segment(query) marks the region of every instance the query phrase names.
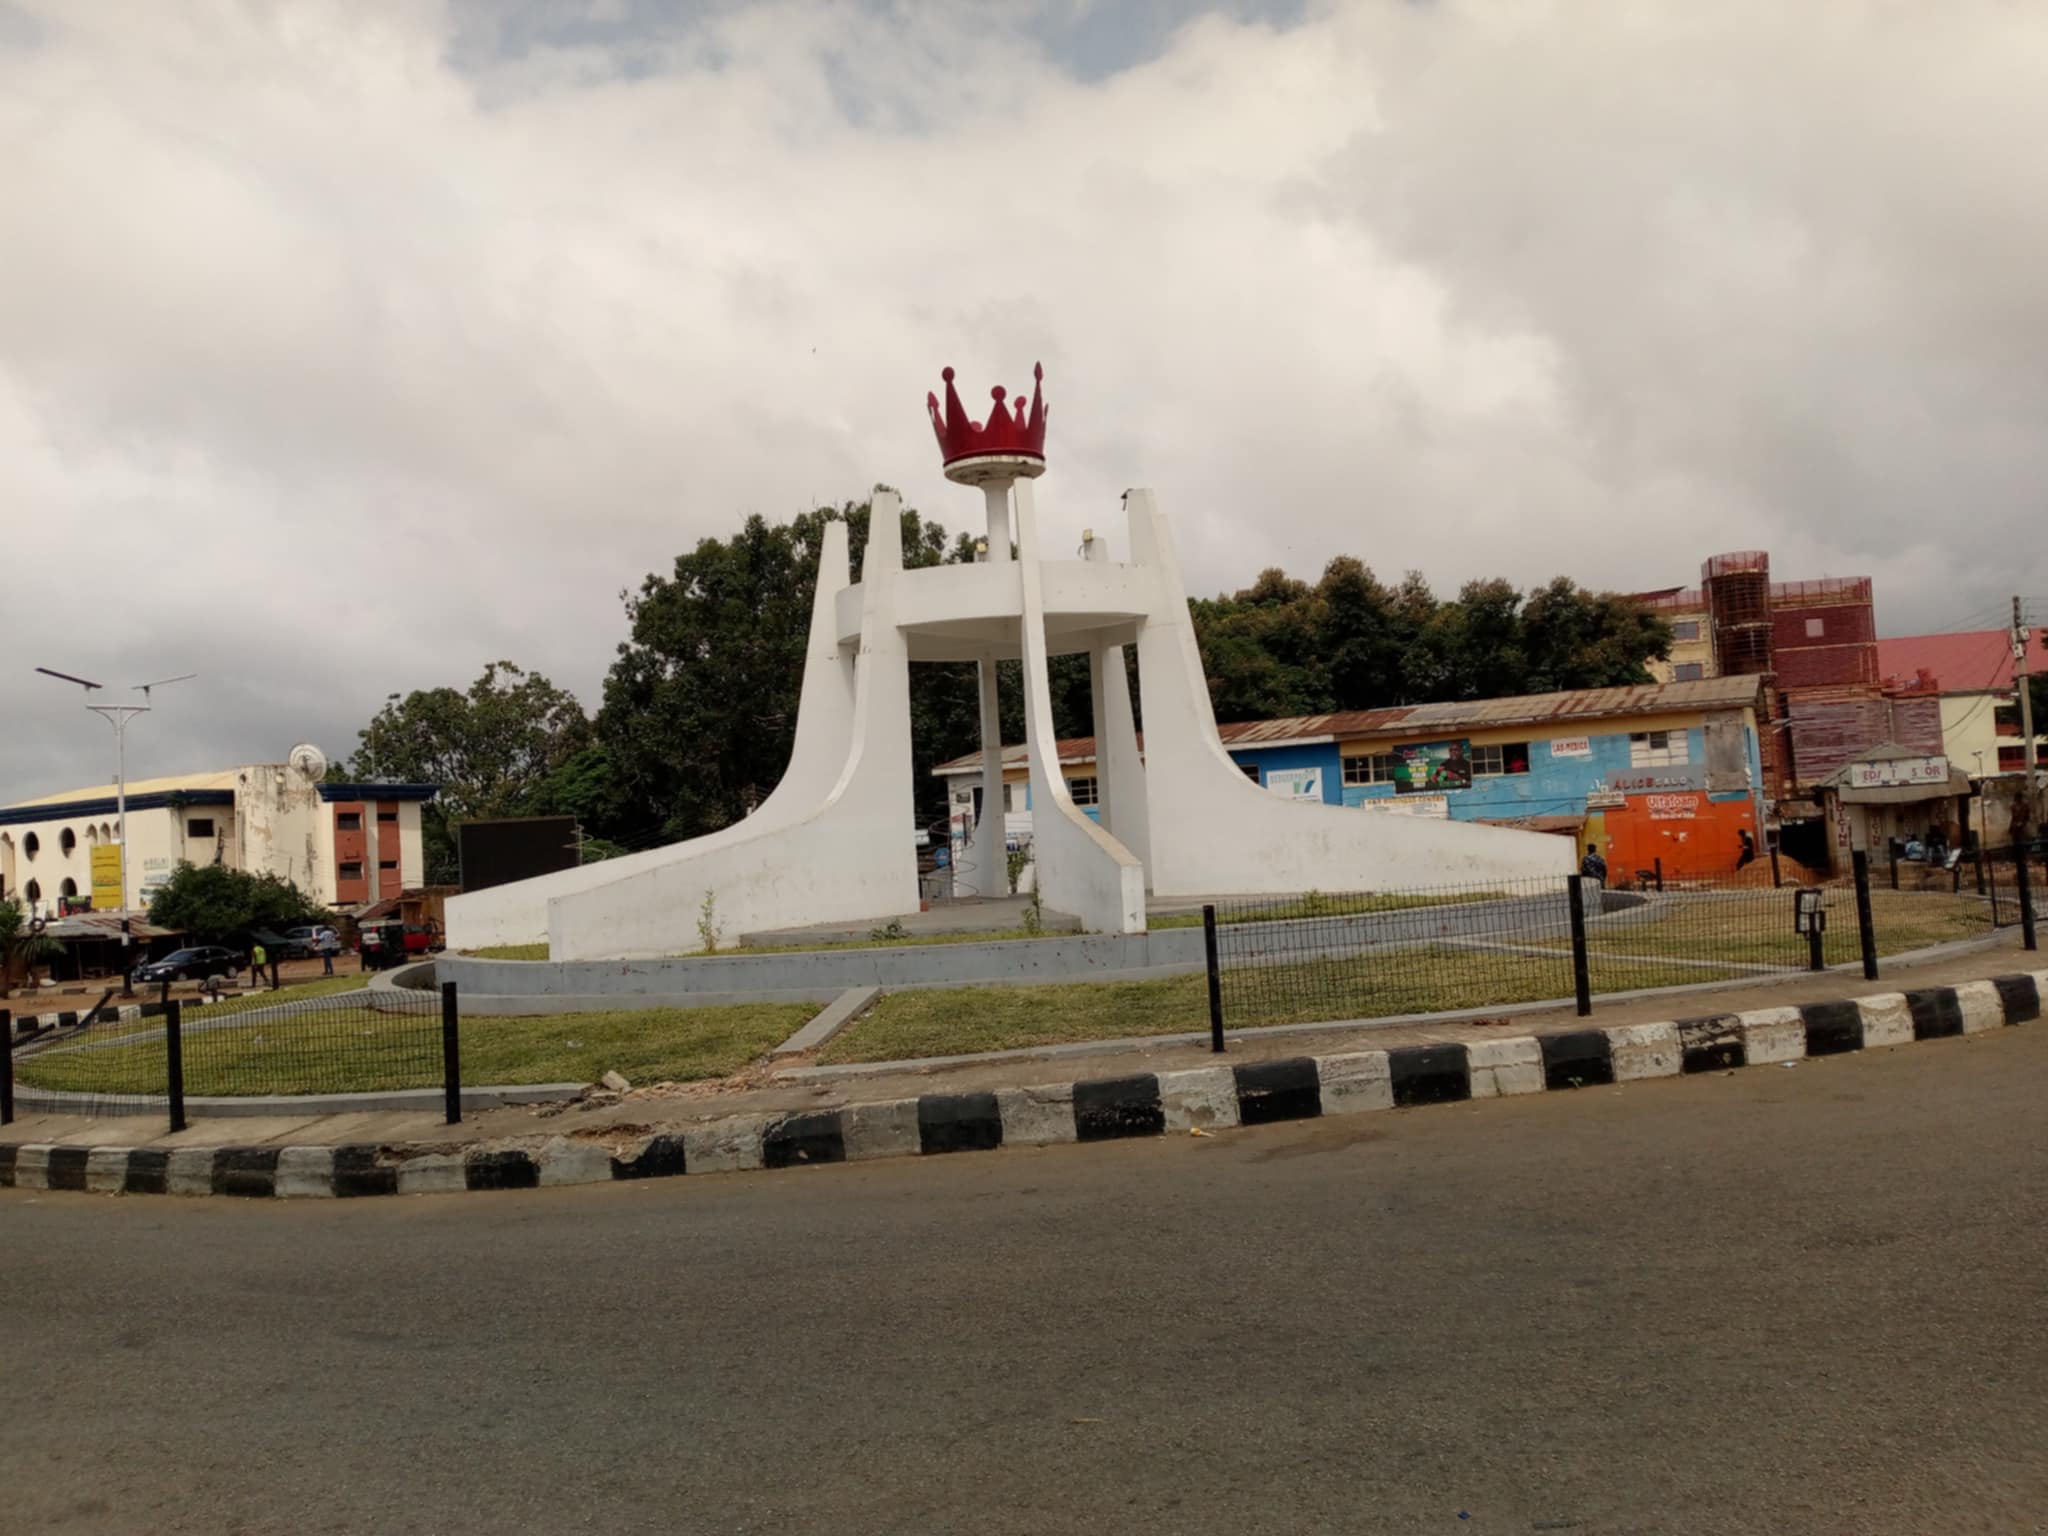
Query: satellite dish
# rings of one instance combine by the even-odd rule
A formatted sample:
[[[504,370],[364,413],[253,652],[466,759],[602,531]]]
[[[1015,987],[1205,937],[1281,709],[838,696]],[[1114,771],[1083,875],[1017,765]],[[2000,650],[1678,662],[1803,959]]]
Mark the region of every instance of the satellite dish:
[[[309,743],[302,743],[292,748],[288,760],[291,766],[306,778],[316,781],[321,780],[327,771],[328,763],[324,753],[316,746]]]

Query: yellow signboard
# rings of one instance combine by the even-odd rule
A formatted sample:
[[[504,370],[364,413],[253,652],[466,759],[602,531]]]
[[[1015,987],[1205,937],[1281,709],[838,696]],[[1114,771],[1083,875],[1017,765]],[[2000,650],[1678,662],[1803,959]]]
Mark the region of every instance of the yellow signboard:
[[[94,846],[91,851],[92,908],[97,912],[118,911],[124,907],[121,878],[121,851],[118,844],[109,843]]]

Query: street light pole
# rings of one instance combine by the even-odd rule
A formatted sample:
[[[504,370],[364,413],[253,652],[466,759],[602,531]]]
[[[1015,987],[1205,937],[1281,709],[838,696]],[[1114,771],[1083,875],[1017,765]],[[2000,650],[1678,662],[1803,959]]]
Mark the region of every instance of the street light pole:
[[[125,726],[136,716],[150,711],[150,705],[98,706],[87,703],[88,710],[102,717],[114,728],[117,746],[117,812],[116,833],[121,891],[121,938],[124,984],[129,973],[128,952],[132,945],[130,891],[126,858],[125,797]],[[103,684],[38,666],[37,673],[82,686],[88,693],[102,689]],[[198,674],[185,674],[132,687],[150,700],[153,688],[194,678]]]

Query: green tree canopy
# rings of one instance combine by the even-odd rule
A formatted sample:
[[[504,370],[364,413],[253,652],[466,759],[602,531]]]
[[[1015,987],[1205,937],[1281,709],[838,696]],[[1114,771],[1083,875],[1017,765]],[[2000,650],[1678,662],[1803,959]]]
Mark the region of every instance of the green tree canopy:
[[[151,899],[148,921],[157,926],[177,930],[196,942],[237,943],[258,929],[280,929],[291,925],[325,920],[329,915],[323,907],[294,884],[268,873],[257,875],[216,864],[196,865],[181,861]]]
[[[466,819],[550,813],[566,800],[593,807],[609,802],[609,760],[592,752],[591,725],[576,697],[541,675],[502,660],[488,665],[465,693],[449,686],[392,696],[364,730],[348,771],[351,779],[436,783],[442,793],[422,810],[425,873],[430,884],[453,880],[457,865],[451,826]]]

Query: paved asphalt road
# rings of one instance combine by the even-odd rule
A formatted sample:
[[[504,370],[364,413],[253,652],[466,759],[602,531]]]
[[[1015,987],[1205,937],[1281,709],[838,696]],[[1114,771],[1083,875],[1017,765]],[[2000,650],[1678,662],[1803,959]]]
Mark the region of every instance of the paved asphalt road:
[[[0,1192],[0,1531],[43,1532],[1434,1532],[2007,1532],[2048,1530],[2047,1026],[1781,1068],[1221,1135],[552,1192],[290,1205]]]

